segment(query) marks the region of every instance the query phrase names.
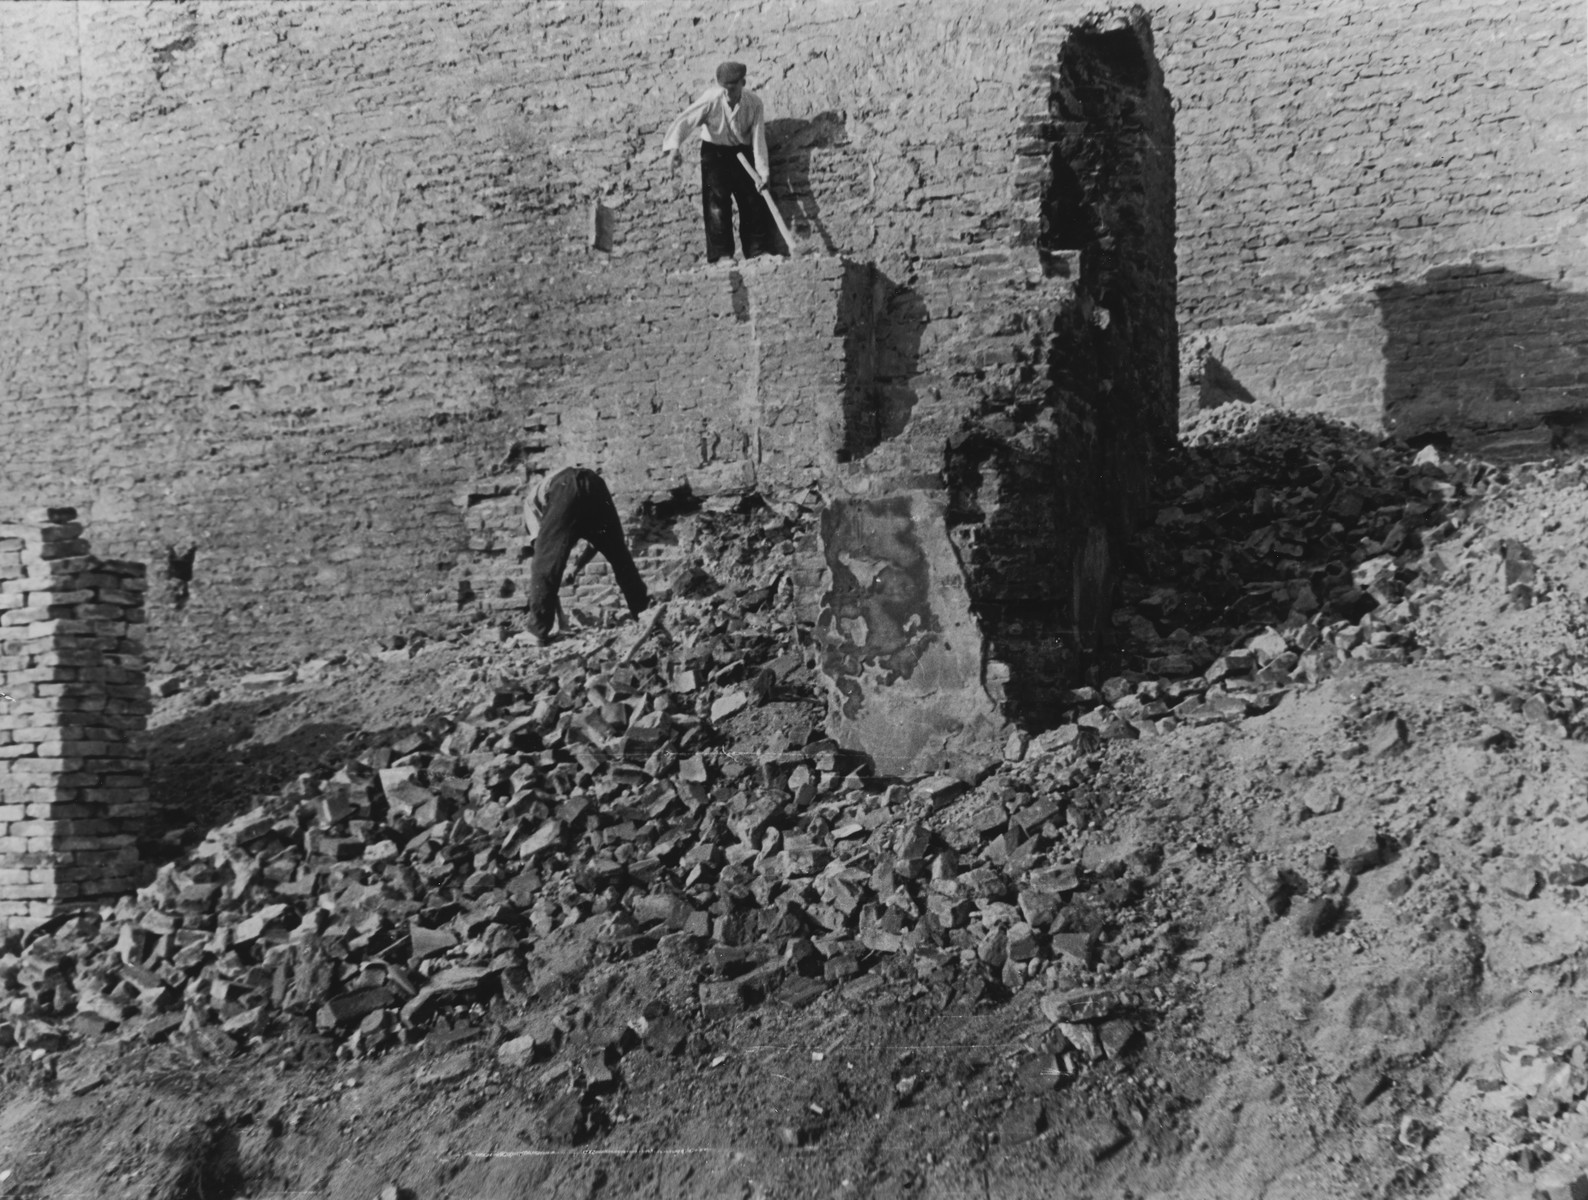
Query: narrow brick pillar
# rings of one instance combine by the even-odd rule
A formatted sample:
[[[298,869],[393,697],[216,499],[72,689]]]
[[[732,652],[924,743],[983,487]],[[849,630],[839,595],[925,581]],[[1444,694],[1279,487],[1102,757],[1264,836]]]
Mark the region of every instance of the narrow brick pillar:
[[[869,268],[831,255],[813,255],[796,259],[756,259],[741,269],[750,303],[752,345],[751,376],[746,389],[746,422],[755,432],[755,479],[764,488],[804,488],[831,476],[843,454],[848,436],[846,425],[857,389],[849,325],[874,323],[874,313],[859,311],[870,298],[861,280],[869,277]]]
[[[0,926],[31,928],[59,910],[113,898],[142,882],[136,838],[151,816],[143,733],[151,706],[143,657],[145,566],[90,557],[74,508],[51,508],[31,511],[20,524],[0,524],[0,730]]]

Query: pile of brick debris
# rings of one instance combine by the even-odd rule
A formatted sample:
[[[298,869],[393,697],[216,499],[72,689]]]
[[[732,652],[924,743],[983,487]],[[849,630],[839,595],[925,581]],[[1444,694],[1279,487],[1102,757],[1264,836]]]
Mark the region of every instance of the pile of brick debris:
[[[1415,654],[1416,590],[1453,571],[1463,505],[1494,482],[1494,470],[1386,445],[1322,421],[1212,413],[1188,433],[1162,478],[1163,507],[1122,590],[1118,672],[1071,693],[1068,720],[951,776],[886,780],[808,720],[772,748],[743,749],[762,707],[792,701],[819,715],[811,629],[796,621],[773,565],[739,586],[700,586],[723,562],[710,560],[639,624],[583,635],[542,656],[522,678],[501,681],[468,710],[440,716],[333,769],[304,776],[268,802],[228,822],[114,909],[63,914],[0,953],[0,1043],[42,1058],[78,1039],[187,1040],[216,1056],[294,1029],[362,1055],[474,1022],[499,1028],[504,1062],[553,1055],[564,1030],[514,1018],[564,992],[587,968],[667,950],[695,962],[699,980],[694,1011],[651,1014],[622,1036],[676,1052],[695,1028],[756,1005],[862,1001],[887,988],[959,1003],[996,1002],[1034,986],[1053,1031],[1058,1072],[1131,1051],[1175,998],[1176,910],[1153,886],[1164,852],[1151,845],[1118,862],[1082,861],[1083,832],[1130,799],[1097,786],[1113,742],[1160,735],[1180,723],[1236,722],[1357,661],[1402,661]],[[1536,580],[1518,547],[1469,547],[1468,560],[1491,554],[1521,603]],[[780,520],[745,536],[786,542],[797,530]],[[741,543],[734,562],[782,562]]]

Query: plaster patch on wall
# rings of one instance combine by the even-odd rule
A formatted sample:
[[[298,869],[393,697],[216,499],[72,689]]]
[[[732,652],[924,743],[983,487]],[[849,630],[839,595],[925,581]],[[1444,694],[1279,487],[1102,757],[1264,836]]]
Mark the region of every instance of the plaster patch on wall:
[[[949,758],[962,759],[968,750],[993,746],[1005,727],[983,682],[982,641],[945,527],[943,496],[916,491],[879,498],[833,500],[823,512],[819,539],[828,579],[815,632],[822,649],[822,668],[831,692],[829,731],[845,745],[864,747],[882,772],[906,775],[941,770]]]
[[[831,582],[818,632],[824,641],[823,664],[841,695],[844,714],[854,718],[863,702],[862,689],[854,681],[863,675],[884,686],[909,679],[938,634],[930,602],[931,575],[916,533],[908,497],[897,496],[879,500],[835,502],[822,515],[822,538]]]

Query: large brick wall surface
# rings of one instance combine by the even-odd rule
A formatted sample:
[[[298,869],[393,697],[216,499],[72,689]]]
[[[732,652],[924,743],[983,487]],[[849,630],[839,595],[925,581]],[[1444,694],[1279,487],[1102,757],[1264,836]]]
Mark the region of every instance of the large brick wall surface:
[[[747,0],[726,6],[683,0],[592,6],[499,0],[22,4],[0,8],[0,131],[8,169],[0,200],[0,321],[19,334],[0,344],[0,506],[31,507],[62,493],[85,497],[99,545],[118,556],[163,563],[166,547],[198,546],[188,604],[179,608],[155,587],[150,636],[161,655],[225,657],[262,665],[429,616],[455,603],[458,574],[507,535],[502,516],[525,455],[596,457],[625,507],[756,452],[745,397],[775,398],[766,365],[811,354],[836,387],[820,389],[844,442],[841,466],[869,486],[933,476],[976,388],[966,372],[1011,365],[1032,336],[1009,321],[1022,270],[1010,251],[1033,235],[1020,116],[1043,45],[1089,6],[1038,2]],[[1176,122],[1181,319],[1252,391],[1293,405],[1383,407],[1382,290],[1470,258],[1568,294],[1582,287],[1583,14],[1577,4],[1278,2],[1148,4]],[[798,348],[777,330],[811,277],[757,264],[739,275],[702,269],[694,155],[675,176],[656,155],[663,127],[729,54],[747,61],[772,123],[774,191],[802,246],[848,260],[853,271],[830,286],[871,298]],[[612,212],[612,252],[588,249],[591,205],[602,197]]]
[[[1457,436],[1548,428],[1588,410],[1588,324],[1580,319],[1588,284],[1588,10],[1577,0],[1402,0],[1257,1],[1253,3],[1165,6],[1157,41],[1177,110],[1181,330],[1189,343],[1199,339],[1243,386],[1260,399],[1420,434],[1440,425]],[[1403,349],[1427,333],[1443,342],[1458,323],[1478,344],[1457,387],[1447,375],[1424,375]],[[1500,270],[1524,284],[1530,313],[1505,316],[1490,284]],[[1504,353],[1518,327],[1553,329],[1523,357]],[[1517,397],[1507,417],[1495,406],[1475,412],[1471,398],[1479,392]],[[1443,299],[1422,309],[1403,300],[1427,282]],[[1421,398],[1409,423],[1395,410],[1410,391]]]
[[[772,117],[780,195],[803,240],[876,264],[902,289],[918,274],[929,281],[895,307],[920,345],[897,370],[908,382],[928,363],[924,313],[938,341],[982,327],[959,265],[1005,232],[1016,160],[1009,105],[1026,70],[1033,6],[990,15],[955,4],[766,3],[734,7],[672,2],[596,7],[486,2],[341,3],[33,6],[0,15],[23,87],[0,101],[0,121],[31,190],[5,193],[6,217],[28,236],[2,252],[37,259],[42,291],[6,290],[0,305],[40,325],[28,363],[6,363],[4,418],[50,455],[7,460],[0,498],[25,504],[65,480],[81,485],[105,545],[159,563],[167,546],[198,545],[189,605],[153,608],[153,634],[162,651],[266,660],[407,619],[469,551],[457,488],[492,473],[515,440],[598,459],[622,501],[681,482],[698,463],[702,414],[730,447],[749,354],[729,275],[701,271],[694,159],[675,176],[657,158],[661,130],[729,52],[749,60]],[[611,255],[588,251],[589,204],[604,195],[617,217]]]

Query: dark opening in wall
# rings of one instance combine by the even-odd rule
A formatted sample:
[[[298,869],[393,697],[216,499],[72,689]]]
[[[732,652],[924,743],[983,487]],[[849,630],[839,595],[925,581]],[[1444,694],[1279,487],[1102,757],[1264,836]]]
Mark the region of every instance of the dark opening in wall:
[[[1136,29],[1119,29],[1096,32],[1074,31],[1063,47],[1049,103],[1051,152],[1049,178],[1044,189],[1039,249],[1051,274],[1059,265],[1049,257],[1053,252],[1081,250],[1095,257],[1112,251],[1119,211],[1099,199],[1110,192],[1118,169],[1118,139],[1122,133],[1141,133],[1152,65]],[[1083,262],[1083,269],[1097,264]]]
[[[1078,32],[1068,44],[1066,58],[1088,57],[1109,74],[1116,86],[1130,89],[1139,93],[1144,91],[1150,83],[1152,67],[1138,34],[1132,29],[1114,29],[1096,32]]]
[[[1095,217],[1085,199],[1085,191],[1077,174],[1055,148],[1050,168],[1050,181],[1044,197],[1040,247],[1045,252],[1083,249],[1091,240]],[[1045,253],[1044,260],[1052,274],[1052,266]]]
[[[1427,432],[1405,439],[1408,445],[1419,450],[1431,445],[1438,451],[1443,454],[1451,451],[1454,446],[1454,439],[1449,433],[1435,432]]]
[[[166,546],[167,560],[164,573],[167,581],[167,595],[173,607],[179,611],[185,608],[190,598],[197,547],[195,543],[179,554],[174,546]]]
[[[1049,166],[1041,187],[1037,248],[1052,284],[1045,311],[1026,315],[1027,326],[1039,334],[1024,370],[988,384],[981,409],[950,442],[944,471],[951,495],[947,518],[987,650],[989,690],[1001,693],[1004,714],[1031,729],[1050,725],[1062,709],[1062,693],[1108,662],[1114,578],[1148,509],[1148,486],[1158,453],[1175,435],[1179,365],[1175,301],[1173,113],[1155,60],[1149,21],[1140,12],[1117,24],[1072,27],[1059,53],[1035,157]]]

